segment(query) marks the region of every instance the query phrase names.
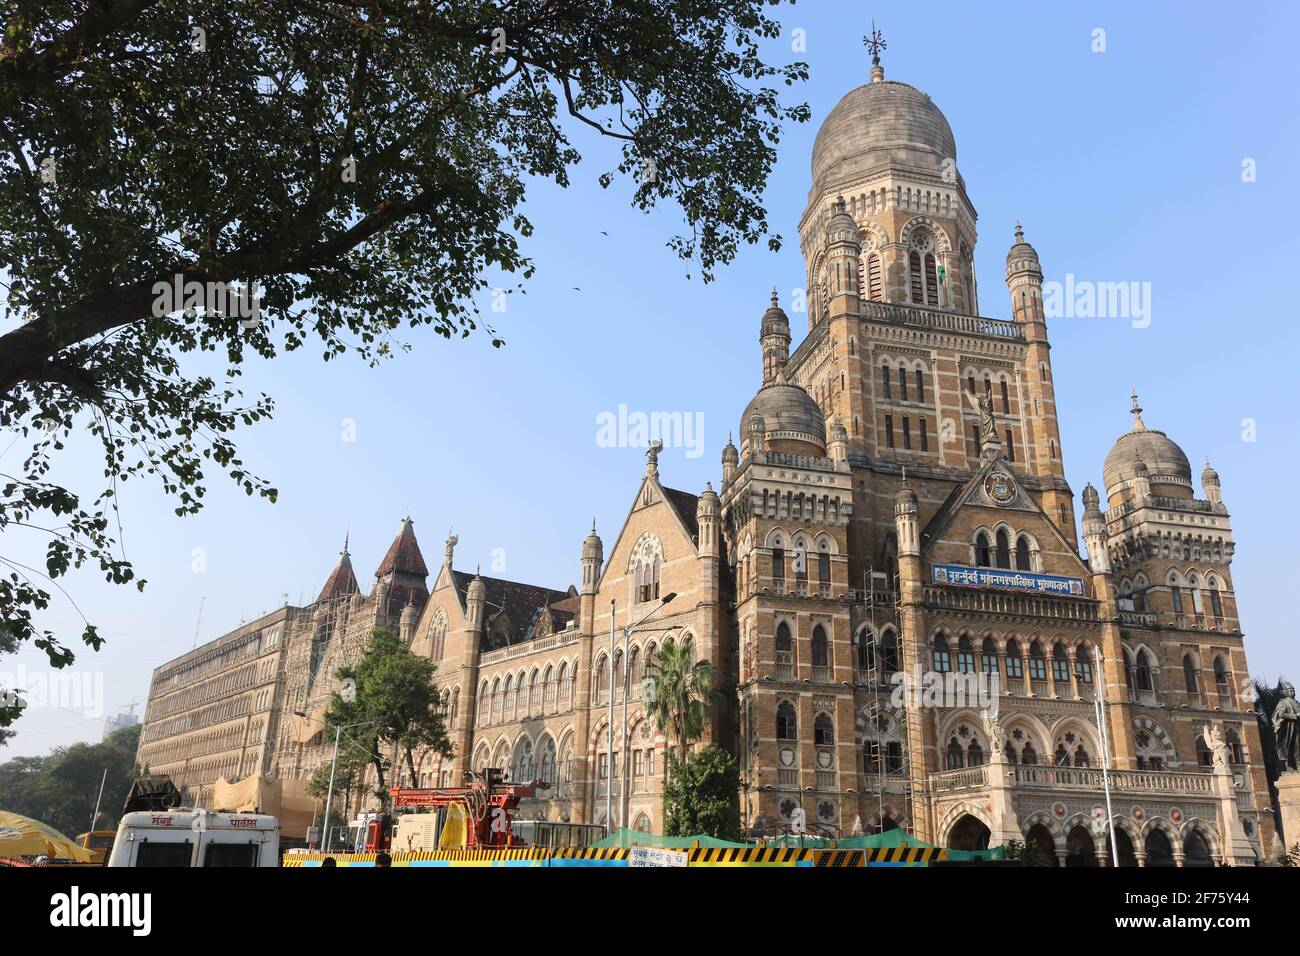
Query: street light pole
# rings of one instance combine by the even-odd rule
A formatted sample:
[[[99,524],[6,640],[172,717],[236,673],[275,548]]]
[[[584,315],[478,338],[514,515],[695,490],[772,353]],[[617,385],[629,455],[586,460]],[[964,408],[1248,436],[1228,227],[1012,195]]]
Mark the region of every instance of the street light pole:
[[[330,820],[329,816],[333,793],[338,752],[342,726],[336,724],[336,736],[333,753],[329,784],[322,825],[324,833],[324,840],[322,844],[322,854],[329,851],[329,830]]]
[[[616,600],[611,597],[610,606],[609,690],[608,713],[608,756],[606,786],[606,813],[607,835],[613,833],[613,772],[614,750],[614,707],[613,694],[614,680],[615,628]]]

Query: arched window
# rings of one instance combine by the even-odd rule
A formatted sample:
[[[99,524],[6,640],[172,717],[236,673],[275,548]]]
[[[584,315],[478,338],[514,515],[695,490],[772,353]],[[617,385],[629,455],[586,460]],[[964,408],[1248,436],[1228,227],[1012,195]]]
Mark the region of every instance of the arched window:
[[[1090,685],[1092,682],[1092,668],[1089,649],[1085,646],[1081,646],[1076,649],[1075,662],[1075,671],[1078,681],[1082,684],[1086,684]]]
[[[1199,689],[1197,675],[1197,669],[1190,654],[1185,654],[1182,663],[1186,692],[1191,695],[1195,695],[1199,693]]]
[[[1005,529],[999,529],[996,534],[996,567],[1003,569],[1011,569],[1009,537]]]
[[[882,645],[882,669],[887,675],[899,671],[899,664],[897,638],[893,631],[888,630],[883,634]]]
[[[969,746],[967,754],[967,762],[968,766],[974,767],[983,765],[985,761],[983,749],[977,740],[972,740]]]
[[[1068,688],[1070,682],[1070,678],[1068,657],[1063,647],[1059,642],[1053,646],[1052,657],[1053,682]]]
[[[1063,744],[1059,744],[1054,755],[1054,765],[1066,767],[1070,766],[1070,757],[1069,753]]]
[[[908,401],[908,390],[907,367],[905,363],[900,362],[898,373],[900,396],[901,400]]]
[[[874,637],[870,629],[865,627],[858,632],[856,647],[856,668],[863,674],[869,673],[875,663],[873,659],[876,652]]]
[[[1040,641],[1035,640],[1031,644],[1029,654],[1029,662],[1030,680],[1035,681],[1045,681],[1047,677],[1046,660]]]
[[[939,303],[938,292],[938,282],[935,256],[931,253],[926,253],[925,261],[926,304],[937,307]]]
[[[964,761],[965,755],[956,737],[951,737],[946,750],[947,764],[947,769],[958,769],[964,766]]]
[[[784,700],[778,704],[776,719],[776,735],[779,740],[792,740],[797,739],[797,722],[795,708],[791,702]]]
[[[1029,542],[1026,536],[1022,535],[1017,537],[1015,557],[1015,566],[1017,570],[1026,571],[1032,570],[1031,565],[1031,559]]]
[[[1010,639],[1007,644],[1006,654],[1007,676],[1018,680],[1023,679],[1023,660],[1018,643],[1015,639]]]
[[[946,673],[950,671],[950,656],[947,641],[941,631],[933,640],[933,669],[939,673]]]
[[[1213,755],[1207,744],[1202,736],[1198,735],[1195,740],[1195,748],[1198,766],[1202,768],[1211,768],[1213,764]]]
[[[878,302],[883,301],[883,279],[880,256],[873,252],[868,255],[866,263],[867,296],[870,301]]]
[[[997,649],[995,642],[990,638],[985,638],[982,644],[981,657],[982,669],[987,674],[999,673],[999,669]]]
[[[531,742],[525,739],[522,743],[517,756],[514,775],[515,781],[522,783],[534,780],[533,747]]]
[[[811,661],[814,672],[814,677],[818,679],[827,679],[829,675],[829,648],[825,628],[819,624],[814,627],[811,642]]]
[[[604,702],[609,680],[609,658],[603,653],[598,657],[594,671],[593,678],[594,701],[598,704]]]
[[[1149,659],[1144,649],[1137,654],[1135,670],[1136,685],[1138,690],[1149,691],[1153,689],[1152,674]]]
[[[820,746],[834,746],[834,732],[832,720],[829,715],[823,712],[818,714],[814,721],[814,744]]]
[[[790,628],[786,622],[782,621],[778,623],[776,632],[775,647],[777,678],[788,678],[793,676],[793,642]]]
[[[976,558],[976,565],[979,567],[992,567],[991,555],[988,534],[981,530],[977,535],[975,544]]]
[[[1229,762],[1233,764],[1243,764],[1246,762],[1244,756],[1244,750],[1239,735],[1235,729],[1229,728],[1225,734],[1225,743],[1228,749],[1229,755]]]
[[[881,368],[881,377],[883,392],[883,396],[886,400],[891,398],[891,369],[888,362],[883,362]]]
[[[638,542],[633,552],[631,569],[635,588],[635,600],[640,603],[658,599],[659,595],[662,560],[662,552],[658,539],[647,533]]]
[[[963,634],[958,640],[957,669],[959,673],[970,674],[975,673],[975,659],[970,638]]]
[[[1033,765],[1038,763],[1038,756],[1036,751],[1031,742],[1027,742],[1024,747],[1021,754],[1021,764]]]
[[[925,379],[924,370],[918,366],[915,370],[916,400],[923,404],[925,400],[925,387],[924,383]]]
[[[540,779],[554,787],[557,782],[557,767],[556,748],[553,739],[547,737],[543,746],[540,764]]]
[[[1224,658],[1215,656],[1213,665],[1216,688],[1218,694],[1226,697],[1229,693],[1230,678],[1223,659]]]
[[[1003,414],[1009,414],[1009,399],[1008,380],[1004,377],[1000,379],[1000,386],[1002,409]]]
[[[924,297],[921,258],[919,252],[913,251],[909,254],[910,289],[912,304],[924,304]]]
[[[562,662],[559,668],[558,674],[559,696],[559,704],[561,709],[567,709],[570,703],[571,697],[571,683],[569,675],[567,662]]]
[[[1076,748],[1074,755],[1074,766],[1085,768],[1090,766],[1090,758],[1084,746],[1081,742]]]

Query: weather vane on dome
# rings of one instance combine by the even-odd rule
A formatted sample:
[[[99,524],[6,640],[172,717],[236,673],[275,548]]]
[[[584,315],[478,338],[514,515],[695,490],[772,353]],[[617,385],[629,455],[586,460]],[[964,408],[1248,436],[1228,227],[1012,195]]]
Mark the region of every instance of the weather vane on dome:
[[[863,42],[872,56],[872,62],[873,66],[880,66],[880,52],[886,48],[886,43],[881,33],[876,26],[873,18],[872,23],[872,32],[863,38]]]

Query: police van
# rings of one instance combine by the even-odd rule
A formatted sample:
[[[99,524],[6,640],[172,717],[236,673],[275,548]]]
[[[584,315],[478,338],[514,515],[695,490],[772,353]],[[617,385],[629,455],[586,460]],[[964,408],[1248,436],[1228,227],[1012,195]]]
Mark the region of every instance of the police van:
[[[275,867],[279,865],[279,824],[276,816],[181,807],[167,810],[129,812],[121,818],[108,862],[108,867]]]

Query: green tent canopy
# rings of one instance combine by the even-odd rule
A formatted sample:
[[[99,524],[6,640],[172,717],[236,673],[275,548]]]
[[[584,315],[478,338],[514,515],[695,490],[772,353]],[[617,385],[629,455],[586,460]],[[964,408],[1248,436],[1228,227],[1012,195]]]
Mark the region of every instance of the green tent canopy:
[[[619,828],[607,837],[591,844],[591,848],[613,848],[634,846],[673,849],[688,849],[696,847],[715,848],[747,848],[752,844],[725,841],[703,834],[681,837],[662,836],[644,833],[626,828]]]

